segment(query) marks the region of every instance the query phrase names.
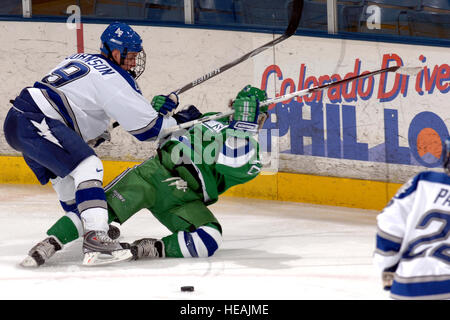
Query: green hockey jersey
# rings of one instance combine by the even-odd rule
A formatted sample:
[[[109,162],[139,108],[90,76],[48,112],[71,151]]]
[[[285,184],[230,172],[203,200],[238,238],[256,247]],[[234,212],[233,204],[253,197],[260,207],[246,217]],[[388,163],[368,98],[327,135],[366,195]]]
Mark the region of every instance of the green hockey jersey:
[[[186,181],[191,189],[202,194],[206,205],[217,201],[219,195],[231,187],[240,184],[246,183],[258,175],[262,166],[259,156],[259,145],[255,138],[249,133],[239,130],[229,129],[227,121],[218,121],[212,120],[194,126],[187,131],[170,137],[160,145],[159,152],[162,164],[171,171],[176,171],[181,178]]]

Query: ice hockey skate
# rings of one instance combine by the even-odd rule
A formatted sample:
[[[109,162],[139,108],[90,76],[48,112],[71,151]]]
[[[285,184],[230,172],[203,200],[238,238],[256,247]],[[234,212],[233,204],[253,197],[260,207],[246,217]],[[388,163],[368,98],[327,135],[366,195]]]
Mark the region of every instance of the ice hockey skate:
[[[107,232],[101,231],[89,231],[84,235],[83,246],[83,251],[84,255],[83,264],[87,266],[104,265],[127,260],[134,257],[129,249],[124,249],[119,242],[110,238]]]
[[[49,237],[44,240],[40,242],[30,249],[28,255],[20,264],[21,266],[26,267],[38,267],[43,264],[58,251],[62,249],[63,245],[54,237]]]
[[[107,233],[109,237],[113,240],[115,240],[119,238],[121,233],[119,228],[111,224],[109,224],[109,229]]]
[[[133,260],[137,260],[143,258],[164,258],[165,256],[164,244],[161,240],[149,238],[145,238],[134,241],[131,245],[131,252],[133,256]]]

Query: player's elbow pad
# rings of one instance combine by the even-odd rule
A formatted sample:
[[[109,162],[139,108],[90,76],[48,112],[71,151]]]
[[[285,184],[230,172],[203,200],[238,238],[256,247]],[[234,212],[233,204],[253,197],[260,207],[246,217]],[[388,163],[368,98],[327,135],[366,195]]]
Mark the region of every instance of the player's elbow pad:
[[[174,126],[177,124],[174,118],[168,117],[159,116],[146,126],[140,129],[129,132],[140,141],[157,140],[155,139],[160,138],[161,133],[163,129]]]
[[[177,125],[176,120],[171,117],[165,117],[160,115],[148,126],[143,130],[139,130],[131,133],[139,140],[142,141],[148,141],[155,140],[162,137],[161,135],[164,129]]]

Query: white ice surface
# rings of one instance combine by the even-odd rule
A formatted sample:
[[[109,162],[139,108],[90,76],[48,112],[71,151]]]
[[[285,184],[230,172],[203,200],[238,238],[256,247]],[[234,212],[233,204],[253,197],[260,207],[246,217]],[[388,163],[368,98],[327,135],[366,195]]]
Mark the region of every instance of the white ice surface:
[[[382,290],[379,276],[372,264],[376,225],[376,212],[338,207],[311,205],[287,202],[254,200],[224,197],[211,207],[223,228],[224,243],[213,257],[204,259],[168,259],[125,262],[113,265],[97,267],[85,267],[81,265],[82,257],[80,239],[66,246],[44,265],[36,269],[24,269],[18,265],[33,245],[46,237],[45,232],[63,213],[52,189],[40,186],[0,185],[0,299],[184,299],[265,300],[342,299],[347,300],[388,299],[388,293]],[[121,227],[121,241],[131,241],[144,237],[161,237],[170,233],[151,214],[141,211]],[[191,285],[195,287],[195,292],[180,292],[180,286]]]

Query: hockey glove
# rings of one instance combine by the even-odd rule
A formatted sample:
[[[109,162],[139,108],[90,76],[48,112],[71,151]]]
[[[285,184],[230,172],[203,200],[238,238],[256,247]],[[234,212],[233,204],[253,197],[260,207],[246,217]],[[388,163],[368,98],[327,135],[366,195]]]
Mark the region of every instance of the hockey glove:
[[[187,122],[198,119],[198,118],[202,117],[202,113],[193,105],[189,105],[182,110],[174,114],[173,117],[177,122],[177,124],[181,124]]]
[[[171,93],[171,94],[167,96],[163,95],[159,95],[154,97],[152,100],[151,104],[154,109],[159,113],[163,115],[167,115],[175,109],[176,109],[179,104],[179,100],[177,95],[175,93]]]
[[[384,290],[388,291],[390,290],[393,283],[395,273],[393,272],[384,271],[382,274],[382,282],[383,288]]]
[[[267,95],[265,91],[248,85],[238,93],[235,100],[232,105],[235,111],[233,118],[233,120],[230,124],[230,128],[237,129],[245,131],[256,132],[258,127],[257,121],[260,110],[259,109],[259,102],[267,99]]]
[[[259,113],[259,103],[258,99],[254,96],[251,97],[239,98],[234,101],[232,106],[234,111],[233,119],[230,124],[229,127],[233,129],[253,132],[257,132],[257,121]]]
[[[255,96],[260,102],[264,101],[267,99],[267,95],[266,91],[259,89],[250,85],[247,85],[240,91],[236,97],[236,99],[247,97]]]
[[[382,281],[383,289],[387,291],[389,291],[390,290],[393,283],[396,270],[398,266],[398,263],[393,266],[387,268],[383,270],[382,275]]]
[[[89,146],[93,148],[97,148],[98,146],[107,141],[109,142],[111,139],[111,135],[109,131],[104,131],[101,135],[96,138],[91,140],[87,142]]]

